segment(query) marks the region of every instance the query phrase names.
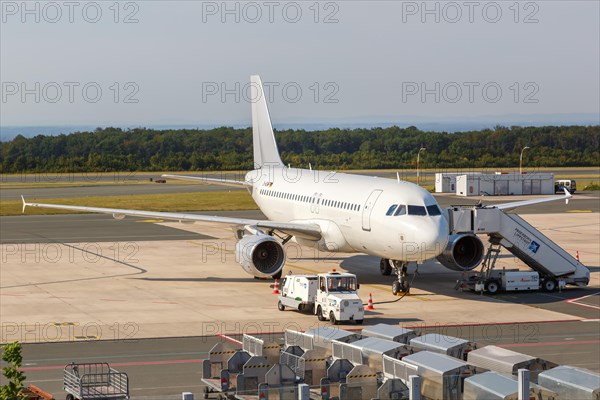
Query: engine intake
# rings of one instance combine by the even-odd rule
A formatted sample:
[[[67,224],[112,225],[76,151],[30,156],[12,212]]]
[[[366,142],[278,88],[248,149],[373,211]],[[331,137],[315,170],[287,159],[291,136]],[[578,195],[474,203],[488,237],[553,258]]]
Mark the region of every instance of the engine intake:
[[[469,271],[477,267],[483,258],[484,246],[482,241],[475,235],[462,234],[460,235],[451,235],[449,239],[448,244],[442,253],[436,258],[441,264],[450,269],[456,271]]]
[[[246,235],[236,243],[236,258],[246,272],[252,276],[265,278],[275,275],[282,270],[285,259],[285,252],[281,244],[273,237],[266,235]]]

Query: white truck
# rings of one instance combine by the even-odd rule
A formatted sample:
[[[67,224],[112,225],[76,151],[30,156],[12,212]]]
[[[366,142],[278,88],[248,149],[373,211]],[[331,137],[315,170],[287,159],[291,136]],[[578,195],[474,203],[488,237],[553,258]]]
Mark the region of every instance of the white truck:
[[[516,269],[494,269],[484,273],[474,272],[467,274],[466,279],[462,281],[460,287],[478,292],[486,291],[490,294],[495,294],[501,291],[528,291],[539,290],[541,286],[540,278],[538,272],[532,271],[523,271]],[[563,283],[560,288],[564,287]]]
[[[362,301],[357,292],[359,285],[354,274],[338,272],[334,271],[315,275],[287,275],[282,278],[281,291],[278,297],[278,309],[283,312],[286,307],[304,311],[309,311],[317,316],[320,321],[328,320],[333,324],[343,321],[352,321],[362,325],[364,318],[364,309]]]

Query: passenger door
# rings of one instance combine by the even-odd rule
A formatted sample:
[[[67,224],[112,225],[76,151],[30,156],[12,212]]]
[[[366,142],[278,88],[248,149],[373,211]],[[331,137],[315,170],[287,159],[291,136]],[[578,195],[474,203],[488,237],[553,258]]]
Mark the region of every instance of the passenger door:
[[[366,201],[363,208],[362,219],[362,229],[365,231],[371,231],[371,226],[370,221],[372,210],[377,200],[381,194],[383,190],[373,190]]]

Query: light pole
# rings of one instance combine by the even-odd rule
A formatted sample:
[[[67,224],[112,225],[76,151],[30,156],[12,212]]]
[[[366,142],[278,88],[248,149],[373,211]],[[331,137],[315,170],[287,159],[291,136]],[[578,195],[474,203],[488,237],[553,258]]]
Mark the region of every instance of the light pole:
[[[421,147],[418,152],[417,159],[417,183],[419,186],[420,182],[420,171],[419,167],[420,163],[420,152],[426,150],[426,148],[421,146]]]
[[[520,168],[519,170],[521,176],[522,174],[522,164],[523,154],[525,150],[531,148],[527,146],[526,146],[524,147],[523,147],[520,153]]]

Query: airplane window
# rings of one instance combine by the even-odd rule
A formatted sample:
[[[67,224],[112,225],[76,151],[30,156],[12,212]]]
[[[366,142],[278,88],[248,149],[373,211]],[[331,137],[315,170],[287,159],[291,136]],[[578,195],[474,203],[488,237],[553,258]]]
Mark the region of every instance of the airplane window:
[[[428,215],[424,206],[408,205],[408,214],[411,215],[423,216]]]
[[[431,216],[436,216],[441,215],[441,211],[437,205],[428,205],[430,206],[426,206],[428,213]]]
[[[393,214],[397,207],[397,205],[391,205],[386,214],[388,216],[394,215]]]
[[[405,215],[406,213],[406,206],[404,205],[399,205],[395,213],[394,212],[394,216]]]

